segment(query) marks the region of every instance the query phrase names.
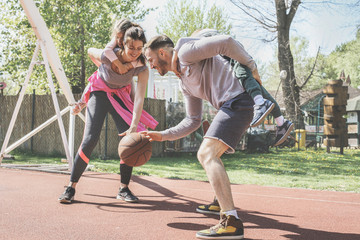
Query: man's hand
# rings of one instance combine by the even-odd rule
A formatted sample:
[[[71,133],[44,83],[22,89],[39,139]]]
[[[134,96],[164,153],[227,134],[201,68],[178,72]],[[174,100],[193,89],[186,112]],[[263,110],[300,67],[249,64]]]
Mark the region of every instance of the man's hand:
[[[150,142],[155,141],[162,141],[162,136],[160,132],[156,131],[143,131],[139,133],[145,135],[145,137],[149,139]]]
[[[261,85],[262,85],[262,80],[261,82],[260,76],[257,69],[256,68],[253,72],[252,70],[252,74],[255,80]]]
[[[124,63],[126,64],[121,63],[118,59],[116,60],[111,63],[111,67],[113,71],[117,72],[119,74],[124,74],[128,72],[129,70],[133,68],[132,64],[130,63]]]

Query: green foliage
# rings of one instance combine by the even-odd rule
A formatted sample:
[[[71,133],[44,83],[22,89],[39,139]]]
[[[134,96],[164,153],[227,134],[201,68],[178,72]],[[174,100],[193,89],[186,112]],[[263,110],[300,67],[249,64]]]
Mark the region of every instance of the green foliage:
[[[295,149],[283,149],[277,150],[273,148],[269,154],[259,153],[249,154],[245,152],[236,152],[235,154],[223,155],[222,160],[229,176],[231,183],[238,184],[253,184],[271,186],[289,187],[315,189],[327,190],[360,192],[360,150],[344,149],[344,155],[336,154],[328,154],[325,149],[319,149],[317,150],[309,149],[298,151]],[[188,179],[207,181],[206,173],[196,158],[196,154],[192,154],[179,153],[175,157],[152,157],[149,162],[142,166],[134,168],[134,175],[156,176],[165,178]],[[106,160],[92,159],[90,164],[94,166],[93,171],[115,173],[119,173],[119,159]],[[13,164],[44,163],[60,163],[60,159],[47,159],[43,157],[30,156],[15,154],[15,160],[3,160],[4,164],[15,163]]]
[[[160,13],[159,24],[156,29],[159,34],[164,34],[168,36],[176,43],[179,38],[184,37],[190,36],[195,30],[207,28],[217,29],[222,33],[229,34],[232,27],[232,25],[227,22],[228,16],[225,14],[223,9],[218,7],[214,4],[209,8],[206,0],[202,1],[198,6],[194,6],[191,0],[187,0],[173,1],[169,0],[166,5],[164,11]]]
[[[356,39],[338,46],[335,51],[330,54],[327,59],[328,63],[332,65],[335,70],[337,79],[343,69],[347,75],[345,76],[350,75],[351,80],[351,84],[354,88],[360,86],[360,38],[356,38]]]
[[[321,53],[321,47],[311,79],[306,84],[304,90],[314,90],[323,88],[330,79],[338,79],[342,70],[345,70],[345,73],[351,76],[352,86],[356,87],[360,85],[360,38],[338,46],[330,55],[325,55]],[[314,65],[316,56],[308,57],[308,40],[302,37],[292,37],[290,42],[294,60],[294,66],[298,84],[300,87],[305,81],[311,72]],[[276,89],[279,83],[279,71],[277,61],[275,60],[262,67],[260,71],[265,73],[264,76],[264,84],[266,88],[272,90]]]
[[[144,9],[139,6],[141,0],[106,0],[102,1],[92,0],[65,0],[61,1],[51,0],[37,0],[36,4],[48,27],[54,41],[68,80],[73,89],[73,92],[81,92],[86,80],[96,69],[96,67],[87,56],[87,48],[92,47],[103,48],[110,39],[112,25],[115,20],[125,17],[135,21],[141,20],[151,9]],[[0,39],[2,43],[0,47],[0,72],[5,73],[8,77],[7,83],[14,94],[23,81],[29,66],[35,48],[36,38],[29,22],[18,0],[7,0],[0,3],[1,11],[0,18],[3,25],[1,28]],[[46,74],[43,66],[35,66],[31,78],[29,90],[36,89],[37,93],[48,93]]]

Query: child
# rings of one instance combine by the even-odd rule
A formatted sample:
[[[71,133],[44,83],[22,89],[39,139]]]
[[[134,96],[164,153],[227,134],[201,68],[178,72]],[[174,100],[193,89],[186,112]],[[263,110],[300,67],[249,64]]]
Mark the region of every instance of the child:
[[[120,74],[124,74],[134,67],[131,63],[122,63],[115,54],[114,49],[117,48],[123,49],[124,34],[128,28],[133,27],[141,27],[137,24],[130,21],[124,18],[116,22],[113,28],[112,37],[111,41],[105,46],[104,50],[104,54],[110,61],[112,70]],[[76,104],[75,102],[72,112],[73,115],[77,115],[87,105],[84,101],[84,94]],[[88,54],[90,58],[97,67],[101,66],[101,62],[97,59],[96,59],[90,54]],[[131,86],[131,98],[134,102],[134,84],[132,81]],[[89,85],[87,85],[83,93],[87,92]]]

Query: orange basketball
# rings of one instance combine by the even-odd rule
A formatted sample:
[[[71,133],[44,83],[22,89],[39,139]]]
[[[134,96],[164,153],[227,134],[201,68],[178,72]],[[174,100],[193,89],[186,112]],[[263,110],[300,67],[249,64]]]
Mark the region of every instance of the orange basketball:
[[[124,161],[126,165],[131,166],[140,166],[146,163],[150,158],[152,154],[152,145],[150,141],[143,135],[139,133],[130,133],[132,134],[128,134],[121,139],[119,143],[118,149],[118,153],[120,157],[120,159]]]

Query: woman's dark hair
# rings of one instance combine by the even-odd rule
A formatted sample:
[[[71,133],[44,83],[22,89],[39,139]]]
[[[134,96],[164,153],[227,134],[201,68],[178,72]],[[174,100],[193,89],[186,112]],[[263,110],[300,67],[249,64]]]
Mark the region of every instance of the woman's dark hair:
[[[125,34],[124,35],[124,46],[130,40],[138,40],[142,41],[144,45],[145,45],[147,41],[145,35],[144,30],[139,26],[133,26],[126,30]],[[142,53],[139,57],[140,61],[144,64],[145,64],[145,58]]]

